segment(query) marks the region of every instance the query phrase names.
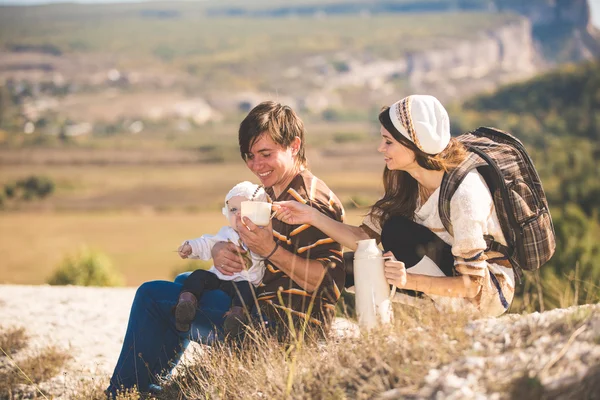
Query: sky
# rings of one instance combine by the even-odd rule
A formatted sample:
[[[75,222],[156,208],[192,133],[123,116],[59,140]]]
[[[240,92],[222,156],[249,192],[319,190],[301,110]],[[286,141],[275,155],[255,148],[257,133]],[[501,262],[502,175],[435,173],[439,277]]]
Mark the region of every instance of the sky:
[[[595,26],[600,28],[600,0],[590,0],[590,4],[592,16],[592,20]]]
[[[85,3],[103,3],[126,2],[141,2],[146,0],[73,0],[69,1],[61,0],[0,0],[0,5],[26,5],[39,4],[62,3],[66,2]],[[589,0],[592,16],[592,21],[595,26],[600,28],[600,0]]]

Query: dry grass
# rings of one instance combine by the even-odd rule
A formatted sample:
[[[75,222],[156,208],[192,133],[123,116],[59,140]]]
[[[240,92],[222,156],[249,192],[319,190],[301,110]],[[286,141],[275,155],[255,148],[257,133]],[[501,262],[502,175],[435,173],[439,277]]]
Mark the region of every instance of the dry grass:
[[[204,210],[208,209],[220,210],[225,195],[234,184],[242,180],[253,180],[252,175],[242,163],[230,164],[165,165],[113,165],[101,166],[95,165],[77,166],[69,165],[59,166],[33,165],[4,168],[0,174],[0,184],[14,181],[30,175],[46,176],[56,183],[56,192],[45,201],[21,204],[21,210],[42,211],[93,211],[138,210],[151,209],[156,210],[183,209]]]
[[[84,245],[101,251],[110,257],[116,270],[125,276],[125,284],[130,286],[138,285],[147,280],[162,279],[172,279],[173,270],[181,271],[192,265],[189,260],[181,260],[174,251],[183,240],[218,231],[225,221],[219,211],[196,213],[102,213],[16,213],[4,214],[0,219],[0,254],[5,255],[0,267],[0,282],[22,284],[42,284],[53,272],[64,256]],[[356,223],[360,221],[360,211],[353,210],[348,216],[348,221]]]
[[[256,181],[256,177],[248,170],[242,161],[236,158],[235,162],[214,164],[202,163],[186,163],[184,157],[195,157],[196,151],[179,152],[134,150],[38,149],[22,151],[24,159],[17,164],[9,164],[0,168],[0,186],[31,176],[46,176],[55,183],[55,192],[43,201],[25,202],[18,205],[18,211],[80,211],[153,210],[162,211],[179,210],[204,211],[211,210],[220,211],[225,194],[237,183],[243,180]],[[310,155],[312,171],[327,183],[343,202],[348,202],[350,197],[358,195],[370,197],[374,202],[381,194],[382,157],[375,152],[376,144],[374,140],[371,152],[365,152],[364,145],[350,144],[337,152],[325,151],[316,151]],[[114,162],[119,158],[132,164]],[[164,164],[154,157],[161,157],[166,160]],[[139,157],[149,159],[151,163],[147,164]],[[0,149],[0,162],[3,153]]]
[[[29,357],[17,364],[18,368],[12,372],[16,379],[13,380],[17,383],[40,383],[56,375],[62,369],[64,364],[72,357],[63,350],[53,346],[49,346],[36,355]]]
[[[184,270],[189,263],[179,259],[173,252],[182,240],[206,233],[216,233],[225,221],[220,212],[224,196],[235,183],[245,179],[256,180],[241,161],[219,164],[169,164],[97,165],[93,164],[71,165],[37,165],[33,159],[28,164],[12,165],[0,168],[0,185],[31,175],[46,176],[55,182],[57,191],[49,198],[39,201],[21,204],[19,210],[3,211],[0,220],[0,254],[4,255],[0,268],[0,283],[43,284],[64,257],[83,245],[106,253],[125,277],[126,285],[136,285],[151,279],[171,279],[173,270]],[[309,155],[313,172],[327,183],[341,200],[349,204],[351,198],[376,200],[380,192],[381,159],[375,150],[366,153],[363,145],[351,144],[332,150],[315,151]],[[61,149],[54,157],[70,163],[69,157],[77,156],[82,150]],[[365,211],[348,208],[348,223],[358,223]],[[52,154],[52,149],[40,149],[41,154]],[[124,152],[134,158],[136,153],[128,150]]]
[[[215,346],[206,351],[181,373],[166,389],[165,398],[199,398],[216,399],[277,398],[300,399],[314,398],[325,399],[341,399],[346,398],[361,399],[374,398],[400,387],[404,396],[416,392],[423,383],[428,370],[448,362],[459,355],[471,344],[463,331],[467,316],[443,315],[432,309],[399,309],[396,313],[396,321],[393,327],[376,331],[358,338],[334,338],[316,342],[296,340],[286,345],[253,331],[240,350],[224,344]]]
[[[23,394],[20,385],[30,385],[34,387],[34,390],[43,395],[41,391],[37,385],[42,382],[54,377],[63,368],[65,364],[71,357],[67,352],[54,346],[49,346],[25,358],[19,358],[16,360],[13,356],[20,350],[25,347],[27,339],[24,329],[20,328],[8,328],[0,333],[1,348],[4,359],[0,359],[0,398],[5,399],[22,398]]]
[[[81,384],[81,386],[68,396],[69,399],[74,400],[106,400],[105,390],[107,385],[105,383],[96,381],[86,381]],[[115,400],[132,400],[149,399],[149,396],[144,396],[134,389],[120,392]]]
[[[217,232],[224,221],[223,216],[215,212],[194,214],[175,213],[146,215],[134,213],[110,214],[84,213],[52,214],[24,213],[3,215],[0,219],[0,253],[8,255],[0,267],[1,280],[5,282],[27,284],[41,284],[50,276],[66,254],[70,254],[84,245],[100,250],[109,256],[117,270],[123,274],[127,285],[137,285],[147,280],[171,278],[171,272],[177,267],[182,268],[187,263],[179,258],[175,252],[182,240],[208,232]]]
[[[0,351],[0,357],[9,357],[25,347],[27,340],[27,336],[23,327],[18,328],[14,327],[10,327],[0,332],[0,349],[3,351]]]

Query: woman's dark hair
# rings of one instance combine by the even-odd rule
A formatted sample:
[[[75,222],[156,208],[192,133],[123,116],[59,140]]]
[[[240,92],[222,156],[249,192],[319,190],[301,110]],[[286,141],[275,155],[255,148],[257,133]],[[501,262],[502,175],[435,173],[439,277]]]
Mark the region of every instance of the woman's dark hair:
[[[384,196],[374,204],[368,215],[379,222],[381,228],[391,216],[403,216],[413,221],[419,193],[419,184],[408,172],[399,170],[389,170],[386,165],[383,174]],[[443,151],[436,155],[432,155],[422,152],[416,145],[406,138],[395,129],[389,128],[384,126],[395,139],[414,153],[417,164],[428,170],[442,171],[446,172],[458,166],[467,156],[467,149],[455,138],[451,138],[449,143]],[[380,117],[389,113],[389,107],[384,107],[380,113]]]
[[[276,143],[285,148],[289,147],[297,136],[300,138],[301,142],[296,161],[301,166],[307,166],[304,135],[305,131],[303,122],[293,110],[289,107],[273,101],[266,101],[254,107],[240,124],[238,137],[241,156],[246,162],[252,145],[265,132]]]

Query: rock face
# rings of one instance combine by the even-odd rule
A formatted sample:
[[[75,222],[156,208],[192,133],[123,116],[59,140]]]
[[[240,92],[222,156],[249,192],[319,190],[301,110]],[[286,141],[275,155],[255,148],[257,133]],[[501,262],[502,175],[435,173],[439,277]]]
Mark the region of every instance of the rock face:
[[[523,18],[510,21],[506,25],[483,32],[474,33],[471,39],[450,43],[446,42],[438,48],[408,53],[404,57],[393,60],[371,60],[365,62],[349,59],[345,62],[346,68],[342,71],[332,71],[320,66],[320,71],[315,69],[314,74],[324,83],[325,93],[348,86],[363,87],[370,89],[373,100],[382,102],[385,95],[397,96],[399,90],[390,83],[397,79],[406,80],[406,85],[401,92],[426,92],[445,100],[462,98],[478,92],[492,90],[500,85],[526,79],[557,63],[582,60],[600,57],[600,33],[592,24],[588,0],[542,0],[527,2],[504,0],[497,0],[493,3],[498,11],[519,13]]]
[[[322,82],[321,95],[326,97],[338,89],[353,87],[363,88],[364,94],[359,100],[369,99],[381,103],[386,95],[397,96],[399,92],[427,92],[444,99],[453,99],[496,88],[499,85],[526,79],[556,63],[584,60],[600,56],[600,36],[591,23],[589,0],[536,0],[528,1],[506,0],[492,0],[478,3],[479,10],[519,13],[522,18],[514,20],[499,28],[491,28],[485,32],[475,32],[472,38],[451,43],[444,41],[438,48],[411,52],[398,59],[378,59],[360,60],[350,56],[342,57],[344,68],[334,69],[324,61],[307,60],[304,71],[311,71],[312,83]],[[468,10],[470,3],[452,6],[444,2],[422,4],[417,2],[407,2],[403,7],[395,8],[388,2],[382,1],[373,3],[356,2],[329,8],[325,5],[314,5],[266,8],[258,11],[248,11],[248,15],[257,14],[271,16],[280,16],[290,14],[310,15],[318,13],[333,14],[351,14],[360,11],[368,13],[395,13],[417,11],[433,11],[437,12],[456,11],[455,7]],[[402,88],[393,85],[399,80],[405,82]],[[351,100],[344,98],[345,103]]]
[[[531,21],[534,26],[545,25],[559,23],[567,23],[579,26],[587,27],[590,22],[590,13],[589,0],[541,0],[525,2],[521,1],[507,1],[497,0],[496,4],[499,10],[503,11],[508,10],[517,12],[525,16]]]
[[[379,102],[382,95],[390,94],[394,96],[398,96],[398,90],[391,87],[391,81],[406,80],[410,92],[426,92],[434,95],[443,100],[466,96],[484,90],[490,90],[501,84],[531,77],[543,67],[531,35],[531,23],[523,17],[499,28],[473,33],[473,38],[444,44],[437,48],[412,52],[399,59],[391,60],[374,60],[362,61],[349,57],[344,60],[344,71],[337,71],[328,67],[326,59],[319,62],[314,59],[307,61],[305,70],[312,70],[311,76],[317,76],[316,81],[323,82],[324,93],[331,93],[337,89],[351,86],[367,88]]]
[[[547,0],[527,1],[510,1],[496,0],[496,5],[500,11],[511,11],[519,13],[531,21],[534,39],[539,42],[548,60],[561,62],[568,61],[577,61],[600,57],[600,32],[592,25],[589,0]]]
[[[534,74],[540,67],[539,58],[536,53],[531,34],[531,25],[527,19],[522,20],[492,31],[487,32],[469,41],[460,42],[453,46],[438,50],[432,50],[409,55],[407,59],[407,71],[411,86],[416,90],[420,89],[435,92],[441,97],[458,95],[459,89],[462,95],[468,94],[470,86],[474,90],[487,89],[500,83],[528,78]]]
[[[472,39],[444,45],[442,48],[410,53],[401,59],[370,62],[369,64],[349,63],[350,69],[327,80],[330,88],[352,85],[365,85],[378,90],[391,78],[407,79],[409,92],[429,92],[443,99],[462,97],[485,90],[492,90],[499,85],[526,79],[552,64],[600,57],[600,33],[592,24],[588,0],[543,0],[527,2],[504,0],[495,0],[495,6],[498,11],[519,13],[523,18],[502,27],[475,34]],[[398,91],[389,89],[382,91],[390,93]]]

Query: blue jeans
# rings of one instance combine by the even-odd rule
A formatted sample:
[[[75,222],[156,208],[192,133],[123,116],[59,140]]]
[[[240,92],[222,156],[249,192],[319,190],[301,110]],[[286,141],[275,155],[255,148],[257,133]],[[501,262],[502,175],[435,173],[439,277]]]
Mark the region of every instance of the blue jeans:
[[[207,344],[222,339],[222,328],[225,313],[230,307],[231,298],[224,292],[220,290],[207,291],[199,300],[196,317],[189,332],[180,332],[175,327],[175,320],[172,308],[176,305],[183,282],[191,272],[178,275],[174,282],[164,281],[153,281],[144,283],[138,288],[132,305],[128,324],[121,352],[106,394],[115,395],[117,390],[137,386],[139,391],[146,392],[151,384],[156,383],[156,377],[173,369],[191,340]]]

